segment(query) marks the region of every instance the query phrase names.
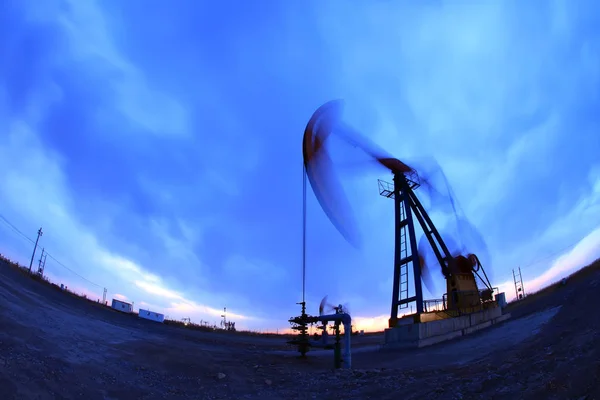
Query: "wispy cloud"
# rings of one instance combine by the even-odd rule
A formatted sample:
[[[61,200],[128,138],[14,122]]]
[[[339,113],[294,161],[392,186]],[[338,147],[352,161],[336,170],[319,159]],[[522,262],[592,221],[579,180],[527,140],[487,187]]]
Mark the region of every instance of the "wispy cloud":
[[[177,318],[219,319],[224,306],[246,327],[275,327],[295,313],[301,285],[301,134],[312,111],[331,98],[347,99],[346,120],[400,158],[433,155],[440,162],[464,211],[486,238],[495,282],[511,282],[513,266],[535,264],[523,272],[531,287],[559,276],[595,254],[592,233],[599,226],[598,183],[600,52],[597,5],[593,2],[550,2],[542,4],[481,3],[403,4],[396,2],[324,2],[239,5],[237,14],[221,6],[184,2],[177,7],[158,3],[145,5],[143,20],[135,3],[72,1],[1,5],[0,50],[7,61],[0,71],[0,213],[31,236],[43,225],[41,244],[55,257],[99,286],[78,280],[96,294],[106,286],[113,297],[118,293]],[[393,231],[391,202],[377,196],[376,178],[387,178],[385,171],[361,171],[359,165],[340,168],[366,240],[363,251],[351,249],[331,225],[308,190],[307,297],[314,310],[324,294],[341,303],[349,301],[356,316],[387,315],[363,320],[363,325],[387,320],[391,289]],[[31,244],[2,229],[3,253],[28,261]],[[537,261],[585,237],[587,241],[553,267]],[[49,259],[46,269],[49,276],[64,282],[79,279]]]
[[[117,293],[116,292],[113,296],[114,298],[118,300],[125,301],[130,300],[125,295]]]

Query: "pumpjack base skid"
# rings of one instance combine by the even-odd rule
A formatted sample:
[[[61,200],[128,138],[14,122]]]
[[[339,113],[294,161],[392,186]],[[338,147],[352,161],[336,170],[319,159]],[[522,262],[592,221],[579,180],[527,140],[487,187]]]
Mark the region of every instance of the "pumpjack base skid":
[[[384,333],[385,337],[383,347],[391,349],[419,348],[465,336],[505,321],[511,317],[510,313],[504,314],[500,306],[495,302],[489,302],[483,309],[467,314],[458,315],[441,311],[410,315],[399,319],[395,327],[386,329]]]

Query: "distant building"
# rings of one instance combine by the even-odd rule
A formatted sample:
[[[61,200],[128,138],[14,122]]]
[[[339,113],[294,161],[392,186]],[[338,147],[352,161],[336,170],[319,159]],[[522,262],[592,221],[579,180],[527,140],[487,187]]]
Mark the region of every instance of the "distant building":
[[[158,313],[147,310],[139,309],[138,315],[139,317],[157,322],[163,323],[165,318],[163,314]]]
[[[113,298],[111,307],[116,310],[128,313],[132,313],[133,311],[133,305],[129,303],[120,300],[114,299]]]

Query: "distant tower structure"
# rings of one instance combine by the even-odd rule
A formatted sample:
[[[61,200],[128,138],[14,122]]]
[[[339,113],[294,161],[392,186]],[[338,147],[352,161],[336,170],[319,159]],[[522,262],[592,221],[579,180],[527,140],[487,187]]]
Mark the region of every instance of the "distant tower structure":
[[[40,257],[38,266],[38,270],[37,272],[39,276],[43,277],[44,273],[45,266],[47,255],[47,253],[45,253],[45,249],[43,247],[42,252],[42,253]]]
[[[227,322],[226,317],[226,307],[224,307],[224,312],[221,316],[221,318],[223,318],[221,322],[221,325],[225,330]]]
[[[518,268],[518,272],[517,274],[513,268],[513,276],[515,288],[516,298],[518,300],[522,299],[525,295],[524,287],[522,277],[521,270],[519,266]]]
[[[104,288],[103,293],[103,298],[102,303],[105,304],[106,304],[107,290],[107,288]]]

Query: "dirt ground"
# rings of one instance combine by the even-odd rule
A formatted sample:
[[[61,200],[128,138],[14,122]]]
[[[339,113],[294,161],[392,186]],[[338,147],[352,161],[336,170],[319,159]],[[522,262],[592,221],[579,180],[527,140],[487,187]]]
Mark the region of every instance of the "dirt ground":
[[[382,351],[376,343],[382,338],[358,337],[354,342],[353,369],[332,371],[333,357],[330,351],[312,351],[306,360],[299,360],[296,353],[279,338],[201,332],[159,324],[116,312],[64,294],[29,278],[0,261],[0,399],[238,399],[480,399],[600,399],[600,314],[596,305],[600,288],[600,268],[596,268],[586,279],[571,282],[538,301],[510,307],[514,318],[500,325],[456,341],[411,351]]]

